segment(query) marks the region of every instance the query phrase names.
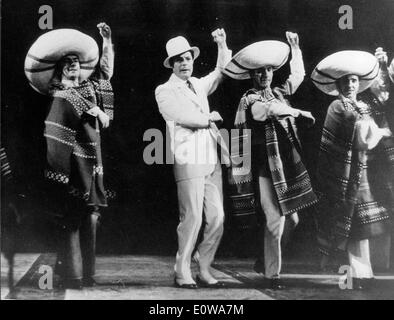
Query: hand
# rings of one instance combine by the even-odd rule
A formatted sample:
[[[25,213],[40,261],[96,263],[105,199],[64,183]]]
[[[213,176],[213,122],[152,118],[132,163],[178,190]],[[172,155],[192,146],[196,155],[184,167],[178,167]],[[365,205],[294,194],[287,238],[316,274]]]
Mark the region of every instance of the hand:
[[[97,27],[98,28],[101,35],[104,39],[111,39],[111,33],[112,35],[111,29],[106,23],[102,22],[98,24]]]
[[[378,47],[375,52],[375,56],[377,59],[380,65],[385,64],[387,64],[388,61],[387,52],[383,51],[383,48],[379,47]]]
[[[210,113],[209,117],[210,121],[217,122],[222,122],[223,120],[219,113],[216,111],[214,111]]]
[[[290,220],[292,224],[292,228],[295,228],[299,223],[299,217],[297,212],[289,215],[289,220]]]
[[[308,126],[311,126],[315,124],[315,119],[314,117],[311,113],[311,112],[300,110],[299,109],[300,114],[299,115],[306,119],[308,122]]]
[[[391,137],[393,136],[391,130],[387,128],[382,128],[384,129],[380,129],[381,136],[384,137]]]
[[[210,34],[212,35],[214,42],[215,42],[219,45],[225,44],[226,42],[226,34],[224,30],[225,29],[217,29]]]
[[[100,111],[97,116],[99,120],[102,125],[103,128],[107,128],[109,127],[110,119],[108,115],[104,112],[100,110]]]
[[[299,37],[297,33],[295,33],[287,31],[286,33],[286,37],[288,42],[292,49],[293,48],[298,48],[299,46]]]

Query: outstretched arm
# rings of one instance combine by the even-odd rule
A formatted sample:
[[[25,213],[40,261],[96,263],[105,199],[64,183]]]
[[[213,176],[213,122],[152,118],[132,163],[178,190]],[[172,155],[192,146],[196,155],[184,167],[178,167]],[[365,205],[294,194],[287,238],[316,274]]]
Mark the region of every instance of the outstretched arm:
[[[362,119],[356,122],[355,141],[356,148],[360,150],[370,150],[376,147],[382,138],[392,136],[390,129],[386,128],[379,128],[375,122],[371,119],[366,120]]]
[[[102,22],[97,25],[97,26],[101,35],[103,39],[102,55],[100,61],[100,68],[106,80],[110,80],[112,78],[114,67],[114,54],[112,40],[112,32],[110,27],[106,23]]]
[[[299,38],[298,33],[286,32],[286,36],[291,49],[292,58],[290,62],[290,76],[282,86],[276,89],[280,91],[284,95],[290,95],[294,94],[302,82],[305,76],[305,70],[303,60],[302,52],[299,46]]]

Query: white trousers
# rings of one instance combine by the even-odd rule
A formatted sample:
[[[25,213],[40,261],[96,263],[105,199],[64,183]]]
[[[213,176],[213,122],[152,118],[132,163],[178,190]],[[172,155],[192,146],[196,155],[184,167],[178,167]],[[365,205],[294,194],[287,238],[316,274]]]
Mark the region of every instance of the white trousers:
[[[202,177],[178,181],[177,186],[180,220],[177,230],[178,238],[178,251],[176,255],[176,262],[174,268],[177,281],[181,284],[186,283],[194,283],[190,266],[192,253],[195,247],[198,236],[202,223],[204,212],[206,225],[204,227],[203,238],[197,249],[195,256],[198,260],[200,271],[208,271],[218,248],[223,232],[224,213],[223,206],[222,177],[221,167],[218,165],[212,174]]]
[[[373,273],[371,263],[370,254],[369,239],[359,240],[350,239],[347,248],[349,263],[352,268],[352,277],[357,278],[373,278]]]
[[[265,277],[270,279],[275,278],[279,278],[282,264],[281,239],[283,234],[285,223],[285,217],[281,214],[275,190],[271,178],[259,176],[259,181],[260,202],[266,218],[266,223],[264,235],[264,250],[265,272]]]

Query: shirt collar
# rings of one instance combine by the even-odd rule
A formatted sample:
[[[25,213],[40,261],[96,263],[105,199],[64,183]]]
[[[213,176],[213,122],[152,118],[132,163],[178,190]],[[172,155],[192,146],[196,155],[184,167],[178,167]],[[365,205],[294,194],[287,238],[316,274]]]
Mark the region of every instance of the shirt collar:
[[[185,86],[187,85],[187,81],[190,81],[191,83],[191,77],[187,80],[183,80],[177,76],[173,73],[172,74],[170,78],[171,81],[179,85],[184,84]]]

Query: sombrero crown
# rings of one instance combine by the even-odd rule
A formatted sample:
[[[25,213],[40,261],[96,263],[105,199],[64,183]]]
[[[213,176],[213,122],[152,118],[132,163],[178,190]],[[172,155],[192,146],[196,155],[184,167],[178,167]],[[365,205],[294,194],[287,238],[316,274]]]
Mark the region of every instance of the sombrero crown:
[[[290,51],[289,46],[283,42],[275,40],[267,40],[265,41],[259,41],[247,46],[237,53],[226,66],[224,72],[232,78],[240,80],[246,79],[250,79],[250,71],[267,66],[271,66],[275,71],[285,64],[288,58]]]
[[[80,80],[85,80],[91,75],[99,59],[99,51],[98,46],[95,40],[89,36],[79,31],[72,29],[57,29],[46,33],[40,36],[31,47],[27,54],[25,61],[25,74],[31,86],[40,93],[44,94],[48,94],[49,84],[53,76],[56,64],[60,59],[69,54],[74,54],[79,57],[81,70]]]
[[[351,50],[346,50],[344,51],[340,51],[330,55],[321,61],[314,69],[311,76],[313,83],[322,91],[327,94],[336,96],[339,95],[336,82],[340,78],[347,75],[358,75],[360,83],[359,88],[359,93],[365,90],[370,86],[379,74],[379,64],[375,56],[365,51]]]

